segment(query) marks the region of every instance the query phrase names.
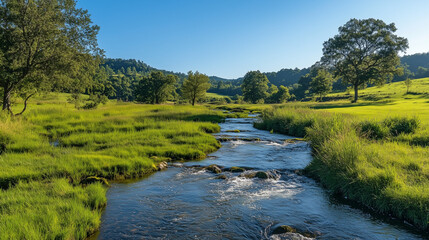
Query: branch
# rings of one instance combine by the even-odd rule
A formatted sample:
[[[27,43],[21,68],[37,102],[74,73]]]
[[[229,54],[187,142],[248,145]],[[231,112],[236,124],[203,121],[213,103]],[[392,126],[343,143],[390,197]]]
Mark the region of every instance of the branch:
[[[11,112],[13,116],[18,116],[23,114],[27,107],[27,101],[36,93],[31,93],[33,94],[28,95],[25,100],[24,102],[24,106],[23,110],[19,113],[13,115],[13,113]]]

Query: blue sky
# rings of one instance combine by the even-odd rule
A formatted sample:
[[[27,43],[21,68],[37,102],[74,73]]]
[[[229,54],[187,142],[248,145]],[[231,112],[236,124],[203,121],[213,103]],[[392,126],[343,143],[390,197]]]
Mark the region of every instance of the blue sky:
[[[410,47],[406,54],[429,52],[429,0],[361,0],[357,1],[333,0],[171,0],[78,0],[78,6],[89,10],[93,21],[100,26],[99,44],[106,52],[106,57],[142,60],[153,67],[180,72],[195,71],[226,78],[242,77],[249,70],[260,70],[264,72],[277,71],[283,68],[308,67],[320,59],[322,52],[322,43],[337,33],[338,27],[344,24],[351,18],[379,18],[388,23],[394,22],[398,28],[397,35],[408,38]]]

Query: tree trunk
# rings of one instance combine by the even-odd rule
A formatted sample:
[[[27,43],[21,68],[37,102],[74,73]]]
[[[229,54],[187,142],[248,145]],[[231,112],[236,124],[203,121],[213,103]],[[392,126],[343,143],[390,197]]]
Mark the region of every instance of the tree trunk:
[[[192,106],[196,105],[195,104],[195,98],[192,98]]]
[[[2,108],[3,112],[4,110],[8,110],[9,112],[10,108],[10,93],[7,86],[4,86],[4,90],[3,101]]]
[[[355,91],[354,97],[354,101],[352,102],[356,103],[358,100],[358,85],[355,85],[354,88],[354,93]]]

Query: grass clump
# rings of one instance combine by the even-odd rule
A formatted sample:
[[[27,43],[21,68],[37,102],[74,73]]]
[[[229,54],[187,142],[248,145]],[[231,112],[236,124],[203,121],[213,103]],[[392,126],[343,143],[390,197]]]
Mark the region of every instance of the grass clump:
[[[106,204],[106,189],[100,184],[92,184],[85,187],[75,186],[70,185],[65,179],[57,179],[49,182],[44,182],[18,183],[15,187],[8,190],[0,190],[0,239],[84,239],[97,230],[100,224],[101,211]]]
[[[368,120],[366,120],[359,123],[359,129],[362,135],[363,136],[368,138],[377,140],[384,139],[390,136],[390,132],[388,127],[383,124],[380,124],[379,122]]]
[[[419,126],[419,121],[416,117],[412,118],[402,117],[394,117],[392,118],[388,118],[383,122],[386,127],[390,129],[390,134],[393,136],[397,136],[401,134],[408,134],[415,133],[416,130]]]

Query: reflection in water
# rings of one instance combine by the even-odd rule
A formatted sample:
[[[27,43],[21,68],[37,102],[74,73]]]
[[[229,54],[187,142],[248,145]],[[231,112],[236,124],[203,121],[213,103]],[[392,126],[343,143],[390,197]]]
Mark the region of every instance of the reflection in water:
[[[251,142],[239,140],[224,142],[222,148],[203,161],[172,165],[168,170],[157,173],[141,181],[125,184],[114,184],[108,192],[108,205],[103,216],[98,239],[283,239],[288,239],[299,235],[271,235],[272,229],[278,225],[289,225],[310,232],[320,232],[318,239],[418,239],[423,237],[396,223],[388,224],[357,209],[331,201],[325,192],[313,180],[295,174],[294,170],[304,168],[311,160],[310,150],[306,142],[285,142],[289,137],[257,130],[252,127],[252,119],[229,119],[226,123],[221,124],[222,132],[214,135],[220,137],[230,136],[236,138],[260,138],[260,142]],[[197,168],[189,167],[197,164],[206,166],[212,164],[228,167],[238,166],[251,168],[255,171],[277,170],[281,176],[279,180],[240,177],[240,173],[225,172],[227,180],[215,179],[217,175]],[[241,130],[240,133],[229,132],[236,129]]]

